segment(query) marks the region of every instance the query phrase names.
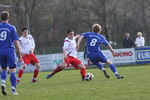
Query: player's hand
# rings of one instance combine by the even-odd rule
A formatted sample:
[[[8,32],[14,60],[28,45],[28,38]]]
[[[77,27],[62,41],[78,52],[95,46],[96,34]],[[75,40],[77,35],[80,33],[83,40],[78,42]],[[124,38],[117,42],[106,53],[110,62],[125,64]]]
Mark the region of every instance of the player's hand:
[[[34,49],[31,49],[30,52],[32,55],[34,53]]]
[[[67,59],[67,56],[64,56],[64,60]]]
[[[114,49],[111,50],[112,54],[116,53],[115,52]]]
[[[81,47],[77,44],[76,47],[77,50]]]
[[[22,59],[22,56],[20,54],[18,57],[18,61],[20,62],[24,61]]]

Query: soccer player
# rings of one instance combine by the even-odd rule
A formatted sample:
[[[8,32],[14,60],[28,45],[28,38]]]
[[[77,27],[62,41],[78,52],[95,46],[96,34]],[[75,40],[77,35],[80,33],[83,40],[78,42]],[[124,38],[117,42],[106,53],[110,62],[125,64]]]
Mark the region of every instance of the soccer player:
[[[21,51],[23,61],[23,65],[22,66],[19,70],[18,75],[17,84],[21,83],[20,82],[20,80],[24,72],[24,71],[28,64],[31,64],[35,66],[34,74],[33,77],[32,81],[33,83],[38,81],[36,80],[38,79],[36,79],[38,75],[40,66],[39,60],[37,58],[34,53],[35,46],[35,42],[34,39],[31,34],[28,34],[28,30],[27,28],[23,28],[22,31],[22,35],[19,39],[20,43]]]
[[[94,32],[90,32],[82,33],[78,40],[77,44],[77,48],[79,48],[81,42],[84,37],[86,40],[86,45],[87,53],[89,58],[92,62],[94,64],[101,70],[102,70],[106,78],[110,78],[110,77],[107,72],[103,66],[100,62],[102,62],[108,64],[110,68],[117,78],[117,79],[121,79],[125,77],[123,76],[118,74],[118,70],[117,72],[115,65],[107,58],[104,55],[101,50],[100,45],[100,44],[104,44],[104,45],[108,46],[108,47],[113,54],[114,52],[114,51],[112,47],[105,38],[105,37],[100,34],[99,34],[102,30],[100,25],[98,24],[94,24],[92,27],[92,31]]]
[[[12,25],[8,23],[9,21],[9,13],[6,11],[2,11],[0,14],[1,18],[0,29],[0,65],[2,69],[1,76],[1,91],[3,95],[7,95],[6,88],[5,83],[6,85],[7,71],[7,67],[9,67],[10,76],[11,88],[11,92],[13,95],[17,95],[18,94],[16,90],[16,74],[15,76],[16,70],[16,57],[14,45],[15,45],[18,55],[19,61],[21,61],[21,55],[19,47],[18,35],[16,30],[15,26]]]
[[[68,30],[67,32],[67,36],[64,41],[63,51],[64,57],[64,63],[59,64],[55,70],[50,74],[48,74],[46,78],[48,79],[50,78],[58,72],[62,71],[64,68],[69,67],[70,63],[74,68],[79,69],[80,67],[80,71],[82,79],[83,80],[85,79],[86,71],[85,66],[80,60],[76,58],[77,52],[76,43],[76,39],[80,36],[78,35],[74,36],[74,31],[72,30]]]

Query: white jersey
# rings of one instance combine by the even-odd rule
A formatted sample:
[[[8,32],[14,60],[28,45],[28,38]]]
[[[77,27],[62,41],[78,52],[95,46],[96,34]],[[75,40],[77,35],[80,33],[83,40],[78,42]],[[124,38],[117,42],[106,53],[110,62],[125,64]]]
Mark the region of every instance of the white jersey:
[[[28,34],[27,37],[25,37],[21,36],[19,39],[20,41],[21,53],[26,54],[30,54],[30,50],[33,49],[35,49],[35,42],[33,37],[31,36],[33,35]]]
[[[64,44],[63,49],[67,50],[66,51],[66,54],[70,56],[76,57],[77,53],[76,44],[76,39],[75,38],[71,39],[70,40],[67,36],[64,41]]]
[[[137,47],[143,47],[145,45],[145,41],[144,37],[137,37],[135,41],[136,48]]]

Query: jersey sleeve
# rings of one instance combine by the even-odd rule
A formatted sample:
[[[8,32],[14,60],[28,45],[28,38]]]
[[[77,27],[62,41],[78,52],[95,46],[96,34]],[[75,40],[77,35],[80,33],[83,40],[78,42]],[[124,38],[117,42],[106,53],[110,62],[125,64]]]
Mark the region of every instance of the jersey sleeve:
[[[12,30],[13,35],[12,38],[14,40],[18,40],[18,35],[17,31],[15,27],[13,27]]]
[[[68,49],[69,44],[69,40],[64,40],[63,50],[64,49]]]
[[[109,45],[109,42],[105,39],[107,38],[103,37],[103,43],[105,46]]]
[[[85,38],[87,38],[88,34],[87,32],[85,33],[81,33],[81,37],[82,36]]]
[[[35,42],[33,37],[32,36],[31,34],[31,40],[32,48],[35,49]]]

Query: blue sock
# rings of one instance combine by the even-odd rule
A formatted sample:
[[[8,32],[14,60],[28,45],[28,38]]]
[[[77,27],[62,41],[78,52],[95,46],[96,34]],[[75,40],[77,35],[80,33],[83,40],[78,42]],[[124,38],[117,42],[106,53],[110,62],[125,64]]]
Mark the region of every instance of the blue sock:
[[[5,84],[7,76],[7,70],[2,70],[1,76],[2,84]]]
[[[118,73],[114,64],[110,64],[109,66],[113,73],[114,72],[115,74]]]
[[[99,62],[97,63],[93,63],[101,70],[105,70],[104,66],[100,63]]]
[[[16,77],[15,72],[10,72],[10,78],[11,86],[16,87]]]

